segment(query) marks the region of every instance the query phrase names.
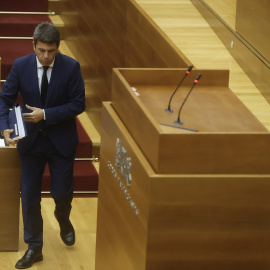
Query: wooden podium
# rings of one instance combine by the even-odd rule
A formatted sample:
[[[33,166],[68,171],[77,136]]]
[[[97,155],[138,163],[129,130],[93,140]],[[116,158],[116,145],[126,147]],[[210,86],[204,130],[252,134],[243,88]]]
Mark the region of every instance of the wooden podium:
[[[182,69],[113,69],[112,101],[103,103],[99,185],[96,255],[96,270],[177,270],[204,269],[211,270],[266,269],[270,269],[270,134],[264,127],[231,91],[228,87],[229,72],[225,70],[193,70],[176,93],[171,104],[172,114],[165,111],[173,91],[186,72]],[[198,73],[202,74],[201,79],[190,95],[181,112],[181,125],[175,124],[180,106],[187,95]]]
[[[0,173],[0,251],[18,251],[19,227],[19,220],[20,198],[20,184],[21,174],[19,158],[18,153],[16,148],[10,147],[0,147],[0,162],[1,166]]]

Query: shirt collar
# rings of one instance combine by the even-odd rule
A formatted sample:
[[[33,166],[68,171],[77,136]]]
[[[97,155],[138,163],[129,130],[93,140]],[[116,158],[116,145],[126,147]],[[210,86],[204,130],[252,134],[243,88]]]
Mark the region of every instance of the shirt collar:
[[[43,68],[43,66],[39,61],[37,57],[36,56],[37,63],[37,67],[38,69]],[[53,62],[48,66],[52,68],[53,68],[53,67],[55,60],[54,58]]]

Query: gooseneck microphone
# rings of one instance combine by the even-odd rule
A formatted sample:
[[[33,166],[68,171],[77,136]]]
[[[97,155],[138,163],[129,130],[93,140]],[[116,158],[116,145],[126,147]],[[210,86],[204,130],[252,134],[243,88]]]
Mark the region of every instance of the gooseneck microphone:
[[[198,74],[194,81],[192,86],[183,102],[179,110],[178,115],[178,119],[175,121],[173,122],[178,125],[182,125],[183,124],[180,120],[180,114],[183,107],[186,101],[194,87],[198,82],[201,77],[201,75],[199,72]]]
[[[165,109],[166,112],[172,113],[173,111],[173,109],[172,111],[170,105],[173,97],[176,92],[181,85],[184,80],[188,74],[192,71],[193,65],[190,65],[187,70],[184,76],[176,88],[171,96],[169,101],[168,108]]]

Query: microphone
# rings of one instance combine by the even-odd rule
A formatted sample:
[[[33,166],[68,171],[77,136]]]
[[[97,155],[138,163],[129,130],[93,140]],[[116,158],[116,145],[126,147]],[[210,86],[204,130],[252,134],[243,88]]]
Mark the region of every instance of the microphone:
[[[173,97],[176,92],[181,85],[184,80],[188,74],[192,71],[193,65],[190,65],[187,70],[184,76],[176,88],[171,96],[169,101],[168,108],[164,110],[167,112],[172,113],[173,111],[172,109],[171,111],[170,105]]]
[[[185,103],[191,92],[195,86],[198,82],[201,77],[201,75],[199,72],[198,74],[194,81],[192,86],[183,102],[180,108],[178,113],[178,117],[177,121],[174,121],[174,123],[178,125],[182,125],[184,123],[180,121],[180,114],[183,107]]]

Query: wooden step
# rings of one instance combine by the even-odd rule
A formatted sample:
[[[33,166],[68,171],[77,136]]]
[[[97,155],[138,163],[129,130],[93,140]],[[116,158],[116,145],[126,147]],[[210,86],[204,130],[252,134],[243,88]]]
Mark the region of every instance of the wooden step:
[[[86,112],[81,113],[83,114],[78,115],[78,119],[79,119],[81,123],[92,142],[92,157],[94,157],[99,158],[100,146],[100,134],[97,130]]]
[[[58,0],[49,0],[48,3],[49,11],[51,12],[55,12],[56,15],[59,15],[63,9],[64,1]]]
[[[74,192],[97,192],[98,190],[98,176],[97,172],[95,168],[96,168],[91,161],[85,160],[75,160],[74,165]],[[51,180],[48,164],[47,164],[45,168],[45,169],[42,181],[42,191],[46,191],[45,192],[50,190],[50,186]]]
[[[1,14],[0,19],[0,37],[32,37],[33,35],[34,30],[37,25],[38,24],[45,21],[48,21],[48,15],[32,14]]]

